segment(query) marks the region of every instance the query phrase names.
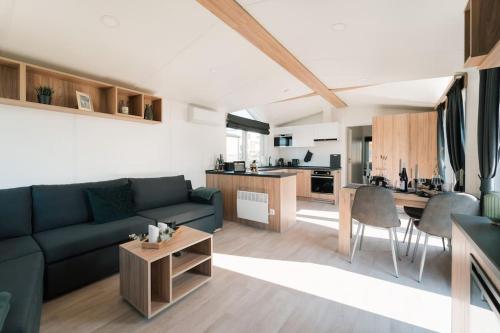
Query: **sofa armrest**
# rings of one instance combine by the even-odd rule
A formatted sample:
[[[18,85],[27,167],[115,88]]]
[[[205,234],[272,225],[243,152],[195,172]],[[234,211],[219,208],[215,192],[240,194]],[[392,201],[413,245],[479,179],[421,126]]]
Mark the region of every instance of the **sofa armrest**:
[[[222,193],[219,191],[212,195],[211,199],[209,200],[204,199],[199,197],[192,197],[190,191],[190,201],[204,204],[208,204],[214,206],[215,212],[214,216],[215,218],[214,230],[221,229],[223,225],[223,198]]]

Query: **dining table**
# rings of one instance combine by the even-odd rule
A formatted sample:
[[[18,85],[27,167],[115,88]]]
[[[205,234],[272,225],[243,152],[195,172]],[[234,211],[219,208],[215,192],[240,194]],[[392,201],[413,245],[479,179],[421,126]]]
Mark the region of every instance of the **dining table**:
[[[351,252],[352,224],[351,210],[356,191],[360,187],[365,185],[362,184],[349,184],[340,189],[339,212],[338,251],[340,254],[350,258]],[[404,207],[425,208],[425,207],[430,197],[426,197],[418,195],[414,192],[403,192],[396,190],[391,190],[394,200],[396,206]]]

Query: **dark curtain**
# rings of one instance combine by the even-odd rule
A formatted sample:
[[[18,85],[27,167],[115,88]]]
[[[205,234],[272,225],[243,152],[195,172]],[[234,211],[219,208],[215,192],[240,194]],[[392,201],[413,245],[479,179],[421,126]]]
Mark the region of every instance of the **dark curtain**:
[[[493,68],[480,71],[479,102],[477,136],[478,134],[478,150],[480,178],[481,182],[480,190],[482,199],[484,195],[492,191],[494,178],[496,174],[500,151],[499,109],[500,81],[500,68]]]
[[[440,103],[437,108],[437,152],[438,172],[442,179],[445,180],[445,136],[444,121],[445,107],[445,103]]]
[[[227,114],[226,125],[228,128],[239,129],[247,131],[252,132],[268,135],[270,134],[270,127],[268,123],[261,122],[254,120],[241,117],[230,114]]]
[[[457,181],[454,188],[455,191],[464,191],[465,165],[464,140],[465,142],[465,118],[463,101],[462,96],[462,90],[464,86],[463,78],[455,81],[447,95],[446,126],[446,133],[448,152],[450,159],[451,165],[455,174]]]

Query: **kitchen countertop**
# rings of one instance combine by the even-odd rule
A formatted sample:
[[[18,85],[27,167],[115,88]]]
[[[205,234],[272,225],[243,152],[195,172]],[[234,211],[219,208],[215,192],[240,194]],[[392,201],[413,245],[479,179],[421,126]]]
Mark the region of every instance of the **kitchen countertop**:
[[[333,171],[340,170],[340,168],[331,168],[328,166],[262,166],[264,167],[259,167],[259,169],[292,169],[315,170],[326,170]]]
[[[496,269],[500,271],[500,226],[494,225],[491,223],[489,218],[481,216],[473,216],[458,214],[452,214],[452,219],[455,223],[485,255],[491,262],[491,263],[495,265]]]
[[[239,176],[267,177],[274,178],[283,178],[292,176],[296,176],[296,174],[294,173],[278,172],[272,172],[260,171],[256,173],[247,171],[245,172],[223,171],[211,170],[206,170],[206,174],[216,174],[220,175]]]

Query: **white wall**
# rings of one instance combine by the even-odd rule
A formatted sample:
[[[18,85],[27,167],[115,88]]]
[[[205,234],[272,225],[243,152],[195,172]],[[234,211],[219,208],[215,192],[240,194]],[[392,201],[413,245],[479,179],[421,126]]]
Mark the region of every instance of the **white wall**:
[[[471,194],[478,196],[480,195],[479,187],[480,185],[480,181],[478,176],[479,172],[479,166],[477,140],[477,127],[479,98],[479,71],[475,69],[468,70],[468,71],[465,107],[465,116],[466,120],[465,131],[465,156],[466,160],[465,167],[465,191]]]
[[[193,181],[193,186],[201,186],[205,184],[204,170],[213,167],[216,154],[224,152],[225,140],[223,128],[187,123],[187,104],[164,100],[163,124],[152,125],[68,114],[0,105],[0,188],[5,188],[35,184],[69,183],[110,179],[121,177],[143,177],[182,174]]]

